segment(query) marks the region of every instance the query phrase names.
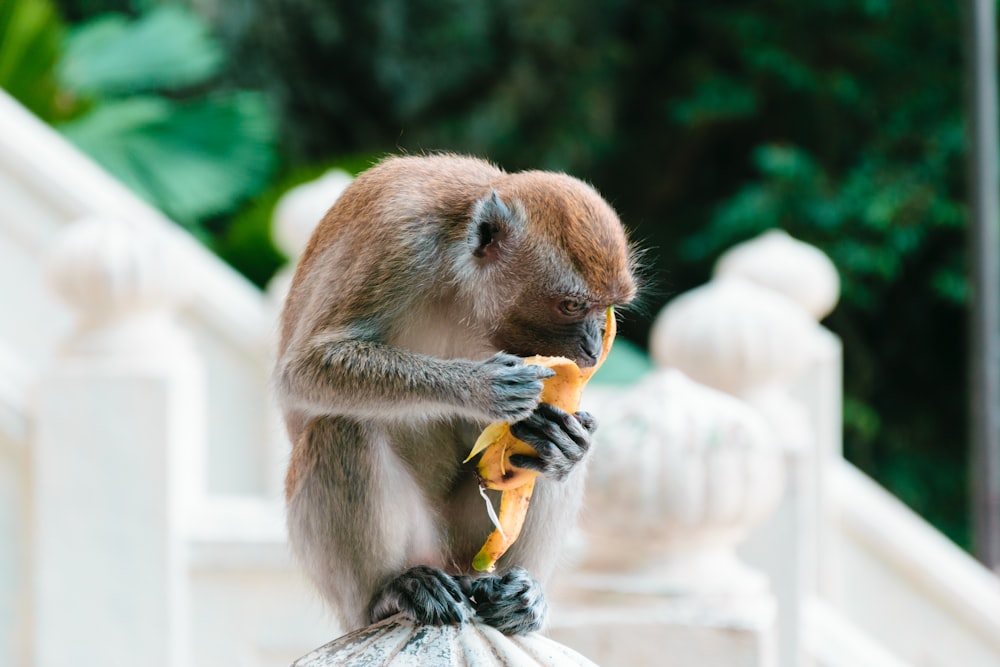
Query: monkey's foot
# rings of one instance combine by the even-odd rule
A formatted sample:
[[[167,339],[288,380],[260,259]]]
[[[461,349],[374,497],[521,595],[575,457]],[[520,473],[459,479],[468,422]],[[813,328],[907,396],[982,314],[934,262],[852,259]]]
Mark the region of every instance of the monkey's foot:
[[[416,566],[404,572],[389,582],[373,598],[369,615],[372,623],[401,612],[418,623],[434,625],[456,624],[467,620],[469,615],[468,600],[454,578],[438,569],[427,566]]]
[[[480,620],[507,635],[524,634],[541,630],[547,620],[548,608],[541,585],[531,577],[524,569],[515,568],[500,576],[485,575],[471,580],[470,587],[476,613]]]

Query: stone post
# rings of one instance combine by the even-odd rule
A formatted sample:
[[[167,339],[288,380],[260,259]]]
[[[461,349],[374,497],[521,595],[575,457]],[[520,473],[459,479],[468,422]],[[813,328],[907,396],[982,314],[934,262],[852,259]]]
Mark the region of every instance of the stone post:
[[[744,402],[692,381],[675,369],[659,369],[606,406],[590,463],[584,524],[587,543],[583,563],[575,572],[562,578],[557,595],[552,636],[604,665],[690,664],[705,667],[740,665],[759,667],[776,665],[776,607],[765,576],[741,563],[734,549],[750,530],[771,512],[781,497],[784,474],[781,449],[767,422]]]
[[[598,667],[593,662],[572,650],[537,633],[515,636],[507,636],[475,619],[452,625],[419,625],[399,614],[343,636],[313,651],[294,662],[292,667],[333,667],[352,665],[371,667],[493,666],[498,667]]]
[[[29,393],[34,389],[35,379],[13,354],[0,344],[0,665],[23,666],[29,665],[31,629],[29,610],[31,572],[30,545],[30,502],[29,491],[31,487],[29,459],[30,445],[29,436],[30,432]]]
[[[809,597],[820,591],[821,571],[827,572],[828,588],[835,588],[834,548],[828,528],[832,510],[825,489],[830,460],[840,455],[840,346],[835,337],[816,323],[836,302],[839,281],[832,265],[822,253],[775,230],[727,252],[719,261],[712,282],[673,301],[656,323],[651,347],[657,362],[682,369],[693,378],[745,400],[767,417],[785,448],[789,490],[775,515],[751,535],[741,550],[745,557],[770,575],[779,602],[782,664],[801,665],[801,613]],[[821,560],[831,565],[821,568]]]
[[[183,267],[170,265],[167,243],[143,227],[112,219],[88,218],[73,224],[58,238],[46,261],[50,284],[76,315],[76,326],[40,380],[33,454],[34,557],[36,566],[33,591],[34,664],[40,667],[63,667],[73,665],[185,667],[191,664],[187,637],[188,613],[186,525],[204,488],[202,439],[205,431],[200,366],[189,341],[173,320],[171,306],[184,276]]]
[[[838,598],[840,589],[839,549],[835,537],[836,508],[831,489],[832,468],[843,457],[842,444],[843,395],[842,370],[843,358],[841,340],[828,329],[818,325],[811,328],[807,364],[803,373],[790,388],[790,392],[806,410],[813,437],[813,443],[800,487],[808,494],[806,511],[815,543],[815,559],[811,566],[809,587],[835,602]],[[719,258],[715,268],[715,276],[740,276],[789,298],[805,310],[817,323],[832,312],[839,298],[839,277],[833,262],[819,249],[797,240],[780,230],[770,230],[756,238],[733,247]]]

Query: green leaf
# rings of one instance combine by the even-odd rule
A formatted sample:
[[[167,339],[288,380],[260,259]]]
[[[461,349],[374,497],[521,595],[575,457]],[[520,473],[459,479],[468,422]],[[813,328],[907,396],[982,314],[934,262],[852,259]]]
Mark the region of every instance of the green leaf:
[[[67,138],[92,157],[138,194],[179,222],[192,227],[206,217],[227,212],[265,185],[275,166],[275,130],[269,110],[261,95],[244,91],[184,105],[157,97],[138,97],[102,104],[78,119],[60,128]]]
[[[727,77],[717,75],[702,80],[692,95],[671,104],[671,114],[675,121],[686,126],[737,119],[752,115],[757,109],[757,101],[754,91],[744,84]]]
[[[211,35],[202,19],[188,9],[173,5],[162,5],[135,21],[118,14],[102,15],[80,26],[71,33],[67,42],[66,52],[58,70],[61,83],[73,93],[100,97],[183,87],[201,83],[220,72],[223,64],[222,51]]]
[[[931,278],[931,285],[935,292],[943,298],[959,306],[966,304],[970,297],[970,291],[968,279],[961,271],[956,270],[952,267],[943,267],[934,272]]]
[[[3,0],[0,4],[0,86],[27,108],[44,120],[51,121],[60,115],[55,74],[56,64],[59,58],[65,29],[50,0]]]
[[[798,181],[814,181],[821,176],[816,164],[807,152],[795,146],[777,145],[769,144],[758,147],[753,154],[753,160],[758,169],[766,176],[793,182]]]

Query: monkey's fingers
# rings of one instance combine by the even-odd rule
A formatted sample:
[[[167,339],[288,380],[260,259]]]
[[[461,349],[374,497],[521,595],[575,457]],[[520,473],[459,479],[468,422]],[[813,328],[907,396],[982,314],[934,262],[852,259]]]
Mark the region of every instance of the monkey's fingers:
[[[456,624],[468,619],[467,595],[463,591],[458,581],[439,569],[427,566],[414,566],[388,582],[373,598],[369,611],[369,617],[372,623],[400,612],[419,623],[435,625]]]
[[[529,364],[519,357],[503,353],[499,353],[476,366],[484,385],[481,400],[485,401],[481,406],[485,415],[497,422],[512,422],[523,418],[531,412],[540,400],[540,395],[544,387],[543,381],[554,374],[553,370],[538,364]]]
[[[508,635],[524,634],[542,630],[548,615],[548,607],[541,585],[536,581],[522,568],[514,568],[500,576],[481,576],[472,580],[471,590],[477,615],[482,621]]]
[[[566,478],[578,463],[583,460],[590,448],[592,435],[577,416],[563,411],[556,407],[543,403],[530,418],[511,426],[511,432],[514,437],[529,444],[538,455],[534,456],[519,453],[511,455],[509,460],[511,465],[539,472],[552,479],[560,481]]]

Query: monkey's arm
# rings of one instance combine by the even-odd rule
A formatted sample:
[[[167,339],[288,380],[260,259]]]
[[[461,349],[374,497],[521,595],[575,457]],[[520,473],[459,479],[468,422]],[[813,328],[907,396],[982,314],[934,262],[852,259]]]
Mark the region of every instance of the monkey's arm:
[[[290,348],[280,359],[278,371],[278,387],[286,407],[316,414],[377,418],[462,415],[478,419],[513,422],[528,416],[536,406],[542,389],[541,380],[553,373],[548,369],[524,364],[520,357],[499,353],[484,361],[437,358],[381,343],[342,338],[322,333],[303,346]]]

